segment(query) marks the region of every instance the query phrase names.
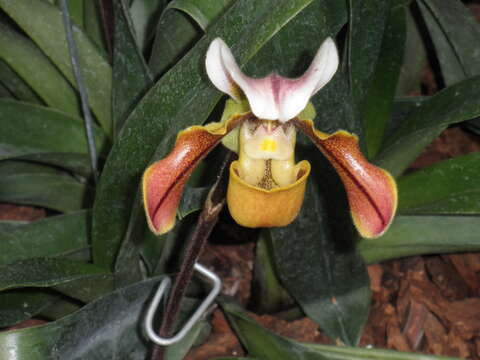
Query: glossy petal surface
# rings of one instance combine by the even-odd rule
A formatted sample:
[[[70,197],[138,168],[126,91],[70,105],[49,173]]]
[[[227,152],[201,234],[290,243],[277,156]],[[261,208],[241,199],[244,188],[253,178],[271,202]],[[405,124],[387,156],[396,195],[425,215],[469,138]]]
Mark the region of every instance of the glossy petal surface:
[[[224,123],[212,123],[205,126],[192,126],[179,133],[173,150],[169,155],[148,167],[143,176],[143,189],[144,205],[150,230],[158,235],[168,232],[175,224],[176,211],[186,182],[198,163],[212,150],[225,135],[244,120],[246,116],[236,115]]]
[[[239,87],[247,98],[253,113],[260,119],[277,120],[285,122],[295,117],[305,108],[311,96],[328,83],[335,73],[339,64],[338,53],[334,41],[330,38],[326,39],[321,46],[307,71],[300,77],[295,79],[285,78],[275,73],[270,74],[266,77],[257,79],[246,76],[238,66],[229,48],[222,39],[216,38],[211,44],[207,53],[206,64],[207,74],[214,85],[221,91],[228,94],[238,102],[241,97]]]
[[[395,214],[397,203],[397,189],[395,181],[388,172],[368,162],[360,151],[357,137],[345,131],[340,130],[331,135],[323,133],[315,129],[312,120],[294,120],[296,126],[308,136],[328,159],[339,175],[346,190],[352,216],[355,225],[362,236],[368,238],[374,238],[383,234],[388,228]]]
[[[239,177],[239,162],[236,161],[231,164],[230,171],[230,176],[227,194],[227,202],[230,213],[237,223],[243,226],[254,228],[261,227],[274,227],[285,226],[292,222],[297,216],[303,203],[306,183],[310,170],[310,164],[306,161],[301,161],[295,166],[297,180],[292,184],[282,187],[268,190],[255,186],[249,184]]]

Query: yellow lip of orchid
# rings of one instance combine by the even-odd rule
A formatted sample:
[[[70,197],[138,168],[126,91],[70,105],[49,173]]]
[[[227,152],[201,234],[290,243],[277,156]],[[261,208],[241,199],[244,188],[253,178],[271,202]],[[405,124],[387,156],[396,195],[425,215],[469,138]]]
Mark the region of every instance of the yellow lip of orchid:
[[[251,227],[267,227],[284,226],[295,220],[302,205],[310,164],[306,161],[295,163],[294,156],[296,129],[300,130],[308,136],[336,169],[346,189],[353,221],[360,234],[365,237],[378,237],[386,231],[394,216],[397,202],[397,193],[395,181],[386,171],[369,163],[360,152],[356,136],[341,130],[331,135],[316,130],[311,119],[314,115],[309,99],[331,80],[337,69],[339,60],[335,43],[328,37],[321,46],[308,69],[301,77],[294,79],[284,78],[274,73],[261,79],[250,78],[241,71],[228,47],[221,39],[217,38],[211,44],[206,55],[206,70],[211,81],[218,89],[234,99],[227,101],[222,121],[204,126],[193,126],[179,133],[174,149],[168,156],[152,164],[145,172],[143,179],[144,203],[149,226],[154,233],[163,234],[174,226],[176,210],[186,181],[199,161],[220,141],[239,155],[239,159],[231,164],[227,203],[232,217],[241,225]],[[313,116],[305,116],[309,112]]]

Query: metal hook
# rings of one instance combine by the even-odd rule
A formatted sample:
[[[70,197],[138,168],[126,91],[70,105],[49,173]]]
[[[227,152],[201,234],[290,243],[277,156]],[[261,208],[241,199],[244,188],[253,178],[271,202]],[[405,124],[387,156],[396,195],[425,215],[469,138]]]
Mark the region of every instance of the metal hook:
[[[171,283],[170,277],[166,276],[162,281],[147,311],[144,323],[145,332],[148,338],[155,343],[162,346],[167,346],[178,342],[183,339],[190,330],[201,317],[220,292],[222,283],[219,277],[214,273],[199,263],[195,263],[194,269],[207,278],[213,286],[211,291],[183,327],[177,334],[169,338],[163,338],[157,335],[153,328],[153,319],[163,295],[169,290]]]

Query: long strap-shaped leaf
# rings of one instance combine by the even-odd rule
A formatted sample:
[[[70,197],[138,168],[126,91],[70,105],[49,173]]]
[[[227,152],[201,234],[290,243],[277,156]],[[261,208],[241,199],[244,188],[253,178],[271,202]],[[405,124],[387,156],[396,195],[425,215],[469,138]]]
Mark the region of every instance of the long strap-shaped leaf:
[[[60,259],[48,258],[36,258],[21,261],[0,267],[1,274],[0,281],[0,291],[13,288],[32,287],[49,287],[69,282],[80,278],[89,277],[105,274],[104,270],[93,265],[79,262]]]
[[[377,153],[383,141],[383,137],[388,126],[393,103],[402,64],[406,38],[406,9],[402,7],[396,7],[391,10],[387,23],[375,72],[372,77],[366,98],[363,118],[365,130],[365,141],[369,158],[373,158]]]
[[[440,134],[448,125],[468,120],[480,115],[480,103],[477,98],[480,91],[480,76],[476,76],[447,88],[433,96],[408,116],[383,148],[378,157],[378,164],[389,171],[394,176],[400,175],[428,144]]]
[[[65,39],[65,32],[63,24],[61,11],[55,6],[46,1],[15,0],[17,1],[0,0],[0,7],[24,30],[59,69],[68,80],[75,86],[75,81],[68,49]],[[104,56],[85,34],[79,29],[75,27],[75,35],[82,64],[82,71],[91,101],[91,106],[98,120],[107,134],[111,134],[111,68]]]
[[[8,97],[14,98],[31,103],[36,104],[43,104],[42,100],[31,88],[7,63],[0,59],[0,79],[2,86],[6,89],[10,96]]]
[[[38,48],[35,44],[25,37],[21,35],[4,24],[0,24],[0,57],[14,69],[30,86],[42,99],[46,104],[52,107],[63,111],[71,115],[78,115],[80,114],[75,91],[61,73]]]
[[[89,247],[87,233],[89,217],[89,212],[85,211],[80,211],[70,214],[51,217],[28,224],[0,223],[0,242],[2,245],[2,251],[0,255],[0,265],[11,263],[17,261],[36,257],[53,256],[60,256]]]
[[[399,212],[403,214],[446,215],[468,215],[480,214],[480,151],[440,162],[428,167],[402,177],[398,181],[400,197],[399,202]]]
[[[388,232],[383,236],[377,239],[362,239],[359,243],[359,249],[366,262],[370,264],[395,258],[425,254],[473,251],[480,251],[480,239],[478,235],[480,232],[480,216],[443,216],[445,215],[435,216],[422,215],[410,216],[406,216],[397,216]]]
[[[66,153],[87,154],[87,142],[82,122],[80,118],[72,116],[51,108],[18,101],[0,99],[0,129],[0,159],[43,153]],[[98,152],[107,146],[106,139],[103,132],[98,126],[93,125],[93,133]]]
[[[476,20],[473,13],[461,2],[455,1],[443,1],[421,0],[418,4],[428,29],[434,45],[444,80],[447,86],[455,83],[471,76],[480,75],[480,56],[474,47],[478,47],[480,40],[480,25]]]
[[[43,165],[20,161],[12,161],[9,160],[0,162],[0,201],[22,204],[34,205],[56,210],[62,212],[69,212],[79,210],[85,207],[91,197],[90,190],[88,186],[84,183],[79,182],[67,173],[59,171],[51,167]]]
[[[146,64],[142,54],[139,50],[135,41],[135,34],[131,22],[127,5],[125,0],[118,0],[113,3],[115,15],[114,48],[113,71],[113,117],[115,136],[120,131],[125,121],[132,109],[148,89],[153,83],[153,78]]]
[[[27,359],[31,360],[62,359],[76,360],[85,359],[108,359],[121,358],[144,359],[147,351],[147,346],[138,329],[138,321],[154,287],[158,284],[159,279],[155,278],[142,283],[138,283],[130,287],[121,289],[107,295],[103,298],[87,305],[77,312],[61,319],[44,325],[0,333],[0,359]]]

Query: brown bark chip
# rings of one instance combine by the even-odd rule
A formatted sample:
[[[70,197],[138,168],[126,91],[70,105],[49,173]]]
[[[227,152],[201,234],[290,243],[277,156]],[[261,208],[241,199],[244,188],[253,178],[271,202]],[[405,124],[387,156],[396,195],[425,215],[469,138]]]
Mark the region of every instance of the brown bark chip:
[[[211,323],[212,327],[212,331],[206,342],[201,346],[193,348],[188,354],[185,360],[208,360],[215,357],[226,356],[243,356],[244,352],[242,346],[234,333],[230,327],[221,310],[218,309],[213,312],[213,317]]]
[[[480,279],[478,274],[477,274],[480,270],[480,254],[451,254],[444,257],[447,257],[455,268],[461,279],[466,283],[470,290],[470,295],[475,296],[480,296]]]
[[[438,355],[444,354],[446,349],[447,331],[443,325],[438,319],[435,315],[429,312],[425,320],[424,325],[424,332],[426,340],[426,346],[425,350],[429,353],[433,354]]]
[[[458,273],[455,268],[447,258],[436,256],[426,258],[425,262],[428,273],[433,282],[441,291],[444,298],[451,300],[462,299],[469,296],[469,289],[468,285]]]
[[[430,314],[427,309],[424,305],[420,303],[415,301],[411,301],[410,306],[405,325],[403,329],[403,333],[406,337],[409,342],[411,349],[418,350],[424,335],[425,322],[429,314]]]

